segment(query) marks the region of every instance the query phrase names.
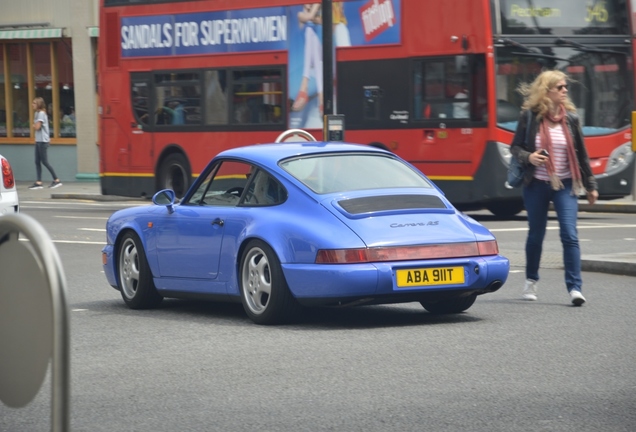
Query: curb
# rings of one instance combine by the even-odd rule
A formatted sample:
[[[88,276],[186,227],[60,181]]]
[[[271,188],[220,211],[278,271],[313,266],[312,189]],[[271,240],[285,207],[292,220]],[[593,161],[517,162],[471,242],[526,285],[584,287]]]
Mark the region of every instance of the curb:
[[[636,213],[636,202],[632,203],[628,203],[594,204],[579,204],[579,211],[594,213],[627,213],[629,214]],[[552,203],[550,208],[553,210]]]

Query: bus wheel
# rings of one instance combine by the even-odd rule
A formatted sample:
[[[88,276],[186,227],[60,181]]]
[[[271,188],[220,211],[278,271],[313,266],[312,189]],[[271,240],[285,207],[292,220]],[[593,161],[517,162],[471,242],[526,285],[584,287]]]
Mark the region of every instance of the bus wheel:
[[[524,205],[522,200],[512,200],[514,201],[501,202],[489,204],[487,208],[493,215],[504,218],[507,217],[512,217],[524,210]]]
[[[190,178],[191,178],[189,166],[187,159],[181,154],[176,153],[168,156],[161,164],[158,171],[159,186],[159,190],[166,189],[172,189],[175,193],[176,197],[181,198],[185,195],[190,185]]]

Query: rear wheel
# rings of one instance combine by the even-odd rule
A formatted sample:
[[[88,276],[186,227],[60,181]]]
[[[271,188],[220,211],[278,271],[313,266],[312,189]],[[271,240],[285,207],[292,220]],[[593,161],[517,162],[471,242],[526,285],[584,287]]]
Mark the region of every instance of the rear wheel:
[[[436,314],[449,314],[460,313],[470,308],[476,300],[477,294],[472,294],[464,297],[453,297],[453,298],[435,301],[422,301],[421,304],[428,312]]]
[[[292,295],[285,280],[279,260],[273,250],[265,243],[259,240],[252,240],[247,245],[242,255],[241,260],[239,278],[242,303],[247,314],[251,320],[258,324],[277,324],[286,322],[295,316],[300,307]]]
[[[163,299],[158,293],[153,282],[152,277],[141,241],[135,232],[128,232],[123,236],[118,252],[118,284],[123,299],[127,306],[133,309],[142,309],[157,307]]]
[[[161,164],[158,171],[159,185],[159,190],[166,189],[172,189],[177,197],[182,198],[187,191],[190,185],[190,181],[191,177],[189,164],[185,156],[179,153],[175,153],[168,156]]]

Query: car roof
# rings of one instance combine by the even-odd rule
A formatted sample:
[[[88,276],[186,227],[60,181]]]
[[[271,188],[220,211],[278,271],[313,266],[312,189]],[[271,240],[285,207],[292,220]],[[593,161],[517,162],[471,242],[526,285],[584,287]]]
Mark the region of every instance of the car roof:
[[[259,144],[235,148],[223,151],[216,156],[216,158],[238,158],[268,165],[275,165],[281,160],[289,157],[329,153],[342,152],[348,153],[353,152],[371,152],[381,154],[391,154],[381,149],[362,144],[325,142],[285,142],[283,143],[277,143]]]

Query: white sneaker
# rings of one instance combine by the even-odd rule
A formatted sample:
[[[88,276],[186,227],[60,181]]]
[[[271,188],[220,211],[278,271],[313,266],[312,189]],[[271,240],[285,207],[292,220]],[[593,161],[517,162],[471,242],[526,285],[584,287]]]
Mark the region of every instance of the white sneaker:
[[[528,279],[525,281],[525,285],[522,294],[522,299],[532,301],[536,301],[537,299],[537,281],[531,280],[532,279]]]
[[[574,306],[580,306],[587,301],[580,291],[574,289],[570,291],[570,293],[571,301]]]

